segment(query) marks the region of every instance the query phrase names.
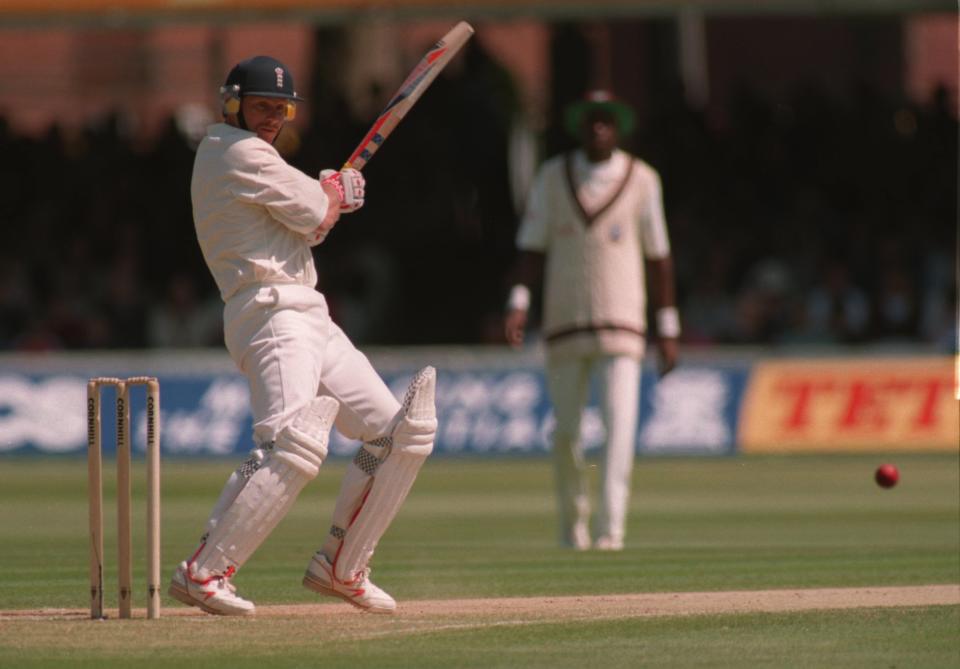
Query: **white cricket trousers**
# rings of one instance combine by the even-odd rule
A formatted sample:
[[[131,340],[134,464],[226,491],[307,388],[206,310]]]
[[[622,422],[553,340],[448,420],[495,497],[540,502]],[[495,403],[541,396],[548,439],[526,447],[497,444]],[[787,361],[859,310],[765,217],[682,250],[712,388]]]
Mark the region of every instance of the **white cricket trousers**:
[[[399,413],[399,403],[364,354],[357,349],[339,327],[331,321],[325,299],[321,293],[310,287],[292,284],[251,287],[229,298],[224,311],[225,342],[231,357],[247,378],[250,386],[255,442],[260,445],[270,442],[290,422],[297,411],[318,395],[330,395],[341,404],[335,426],[348,439],[368,441],[390,434],[393,422]]]
[[[600,495],[595,537],[607,536],[620,541],[624,537],[635,449],[638,405],[640,394],[640,361],[628,356],[599,355],[574,358],[547,357],[547,379],[556,421],[553,443],[561,538],[564,543],[571,543],[576,523],[588,524],[590,515],[590,502],[587,471],[580,434],[582,415],[588,400],[591,377],[597,378],[601,416],[606,435],[601,458]]]

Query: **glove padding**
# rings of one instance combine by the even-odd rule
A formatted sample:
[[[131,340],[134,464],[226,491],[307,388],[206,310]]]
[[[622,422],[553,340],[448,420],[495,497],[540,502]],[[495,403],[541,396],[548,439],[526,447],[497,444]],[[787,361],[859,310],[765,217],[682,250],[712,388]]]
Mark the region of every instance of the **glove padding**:
[[[365,195],[365,179],[358,170],[351,168],[346,168],[338,172],[331,169],[323,170],[320,174],[320,182],[332,184],[341,196],[340,209],[342,213],[350,213],[354,212],[363,206]]]

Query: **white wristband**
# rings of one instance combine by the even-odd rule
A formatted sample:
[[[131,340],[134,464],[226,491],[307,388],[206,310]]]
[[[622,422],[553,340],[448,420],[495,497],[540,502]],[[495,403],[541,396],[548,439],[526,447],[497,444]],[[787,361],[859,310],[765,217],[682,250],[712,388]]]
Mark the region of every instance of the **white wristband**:
[[[508,300],[507,305],[510,310],[528,311],[530,305],[531,295],[529,288],[521,284],[517,284],[512,287]]]
[[[679,313],[675,306],[659,308],[656,313],[658,336],[665,338],[675,338],[679,337],[681,331],[680,326]]]

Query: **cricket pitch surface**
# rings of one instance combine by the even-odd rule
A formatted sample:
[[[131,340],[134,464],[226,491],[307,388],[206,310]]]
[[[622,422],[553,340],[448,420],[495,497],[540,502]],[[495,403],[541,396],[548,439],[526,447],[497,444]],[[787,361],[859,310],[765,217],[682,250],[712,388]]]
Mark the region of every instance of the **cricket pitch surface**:
[[[431,630],[518,625],[533,623],[668,616],[677,616],[870,608],[915,607],[960,604],[960,584],[942,585],[709,592],[688,592],[498,598],[425,600],[400,601],[395,615],[381,617],[399,621],[408,621],[414,627],[418,621],[429,622]],[[363,613],[347,604],[330,602],[317,604],[257,605],[256,617],[279,618],[328,618],[332,621],[342,621],[345,612]],[[32,619],[43,620],[67,619],[76,620],[90,616],[87,609],[47,609],[0,610],[0,621]],[[197,609],[177,605],[163,608],[162,617],[208,616]],[[145,610],[141,608],[133,611],[134,618],[145,618]],[[108,617],[116,618],[116,610],[107,610]],[[363,636],[376,635],[376,630],[368,630]]]

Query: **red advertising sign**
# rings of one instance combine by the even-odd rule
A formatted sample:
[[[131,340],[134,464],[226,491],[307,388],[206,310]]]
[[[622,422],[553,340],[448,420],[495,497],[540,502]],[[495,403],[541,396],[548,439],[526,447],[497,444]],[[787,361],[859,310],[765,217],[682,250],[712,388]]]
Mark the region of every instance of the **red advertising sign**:
[[[747,389],[740,417],[739,440],[742,452],[923,450],[948,450],[960,448],[960,412],[952,359],[946,358],[799,360],[760,363],[754,370]]]

